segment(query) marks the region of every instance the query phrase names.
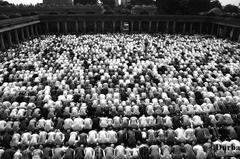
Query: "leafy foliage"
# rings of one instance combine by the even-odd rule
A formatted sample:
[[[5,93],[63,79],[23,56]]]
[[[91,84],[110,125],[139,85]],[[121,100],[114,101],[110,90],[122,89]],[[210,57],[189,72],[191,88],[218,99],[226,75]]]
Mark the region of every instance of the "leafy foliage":
[[[238,13],[239,12],[239,8],[237,6],[229,4],[230,5],[226,5],[224,8],[225,13],[226,12],[233,13]]]
[[[219,0],[156,0],[156,4],[158,8],[158,12],[164,14],[197,14],[201,12],[205,12],[208,11],[213,8],[217,8],[215,7],[222,9],[222,6]]]
[[[153,4],[153,0],[131,0],[130,4],[131,3],[133,5],[149,5]]]
[[[208,11],[212,8],[210,8],[211,0],[189,0],[189,4],[188,5],[190,13],[194,14],[198,14],[200,12]]]
[[[10,2],[4,1],[0,1],[0,6],[2,6],[13,5],[9,3]]]
[[[223,9],[223,8],[220,2],[218,1],[220,0],[215,0],[210,3],[210,8],[216,8]]]
[[[97,2],[97,0],[74,0],[74,4],[80,4],[84,5],[89,4],[96,4]]]
[[[103,5],[113,7],[115,6],[115,0],[101,0],[103,4]]]

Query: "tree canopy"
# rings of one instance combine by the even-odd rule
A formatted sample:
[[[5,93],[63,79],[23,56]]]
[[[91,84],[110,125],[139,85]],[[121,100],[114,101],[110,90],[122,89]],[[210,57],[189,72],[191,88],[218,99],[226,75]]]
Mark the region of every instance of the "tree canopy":
[[[239,8],[237,6],[229,4],[230,5],[226,5],[224,8],[225,13],[226,12],[233,13],[238,13],[239,12]]]
[[[213,0],[215,1],[211,1],[210,6],[211,10],[213,8],[217,8],[222,9],[223,8],[221,4],[218,0]]]
[[[115,0],[101,0],[103,4],[103,5],[107,6],[114,7],[115,3]]]
[[[0,1],[0,6],[2,6],[13,5],[9,3],[10,2],[4,1]]]
[[[219,0],[156,0],[156,4],[158,8],[159,13],[166,14],[197,14],[201,12],[206,12],[213,8],[217,8],[222,9],[222,6]]]
[[[89,4],[96,4],[97,2],[97,0],[74,0],[74,4],[80,4],[84,5]]]
[[[149,5],[153,4],[153,0],[131,0],[130,4],[131,2],[131,5]]]

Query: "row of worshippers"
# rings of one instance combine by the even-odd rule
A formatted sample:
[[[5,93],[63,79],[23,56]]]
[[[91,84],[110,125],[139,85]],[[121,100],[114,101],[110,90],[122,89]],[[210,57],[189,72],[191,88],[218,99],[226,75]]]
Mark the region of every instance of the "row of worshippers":
[[[107,128],[112,127],[115,129],[126,128],[130,127],[131,128],[161,128],[165,129],[167,128],[171,128],[175,129],[179,127],[194,127],[201,126],[205,127],[212,126],[226,126],[233,125],[239,122],[239,115],[232,114],[223,114],[217,113],[219,114],[201,115],[181,115],[177,114],[172,117],[167,115],[163,117],[158,115],[157,117],[151,116],[147,116],[143,115],[139,118],[135,116],[129,117],[115,116],[111,118],[107,117],[102,117],[84,118],[78,117],[68,118],[64,119],[60,117],[52,119],[44,119],[43,117],[39,119],[35,118],[27,118],[19,120],[0,120],[0,132],[8,131],[29,130],[44,130],[48,132],[55,129],[66,130],[70,129],[71,130],[76,131],[89,130],[94,129],[99,130],[103,128]]]
[[[172,105],[166,105],[154,104],[154,100],[150,103],[149,101],[144,104],[139,103],[132,106],[130,105],[126,105],[125,101],[123,105],[116,106],[112,105],[113,106],[106,106],[102,107],[99,105],[92,103],[93,105],[88,107],[86,103],[84,103],[80,106],[72,102],[69,106],[63,107],[60,102],[45,104],[44,107],[38,107],[33,103],[28,104],[24,102],[18,104],[16,101],[12,104],[6,101],[2,103],[4,104],[0,108],[1,114],[0,119],[7,117],[14,119],[22,119],[29,116],[34,117],[39,117],[43,116],[52,118],[57,116],[66,117],[80,117],[78,116],[84,117],[94,115],[98,116],[105,115],[111,115],[113,116],[120,115],[129,117],[134,116],[140,116],[144,114],[147,115],[174,115],[177,113],[185,115],[186,114],[190,115],[199,114],[209,114],[222,113],[227,112],[233,114],[238,114],[240,110],[240,98],[236,98],[235,105],[234,103],[230,104],[227,103],[223,105],[217,104],[218,100],[215,104],[208,103],[204,103],[201,105],[194,104],[196,105],[189,104],[185,105],[184,104],[180,105],[176,104]],[[228,99],[232,97],[227,97]]]
[[[0,148],[0,159],[16,159],[20,158],[29,159],[33,158],[36,159],[140,159],[157,159],[161,158],[166,159],[211,159],[215,158],[218,159],[222,159],[226,158],[233,159],[237,159],[240,154],[239,145],[240,147],[240,142],[237,140],[233,140],[229,141],[216,141],[212,143],[207,141],[204,145],[193,144],[195,145],[182,143],[181,145],[176,144],[172,146],[162,144],[158,145],[154,145],[140,144],[133,148],[127,147],[123,144],[117,145],[112,144],[108,146],[101,146],[97,145],[94,147],[90,147],[81,145],[77,146],[58,146],[54,148],[47,146],[29,146],[31,147],[23,146],[20,148],[12,148],[6,149]]]
[[[103,128],[101,131],[91,130],[87,132],[83,132],[73,131],[69,130],[62,132],[58,129],[54,131],[47,132],[42,130],[34,131],[26,131],[21,133],[15,132],[6,132],[0,135],[0,146],[7,147],[16,147],[20,145],[29,145],[33,146],[38,145],[51,145],[53,146],[66,144],[69,145],[77,145],[81,144],[86,145],[107,144],[119,144],[123,143],[130,147],[135,147],[138,142],[143,143],[147,143],[150,145],[159,143],[163,142],[169,145],[172,145],[176,143],[190,143],[194,142],[199,144],[203,144],[209,140],[215,141],[219,139],[224,140],[229,139],[233,139],[240,140],[240,126],[232,127],[233,126],[221,127],[210,127],[204,128],[200,127],[192,128],[188,127],[185,129],[181,127],[176,129],[168,128],[167,130],[159,129],[155,130],[150,128],[148,129],[134,129],[136,128],[130,129],[125,128],[117,131],[110,128],[108,129]]]

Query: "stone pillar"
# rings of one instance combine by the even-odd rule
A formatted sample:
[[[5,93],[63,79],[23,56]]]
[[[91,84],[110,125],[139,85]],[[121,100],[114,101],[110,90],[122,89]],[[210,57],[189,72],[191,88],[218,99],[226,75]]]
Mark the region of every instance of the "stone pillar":
[[[212,23],[211,26],[211,35],[215,34],[214,33],[214,23]]]
[[[156,24],[156,32],[158,32],[159,28],[159,21],[157,21]]]
[[[176,32],[176,21],[174,21],[173,24],[173,34],[177,33]]]
[[[49,25],[47,21],[46,24],[46,33],[49,33]]]
[[[21,38],[24,42],[25,39],[24,30],[23,28],[19,29],[21,30]]]
[[[141,32],[141,21],[138,21],[138,31]]]
[[[40,35],[41,34],[47,34],[47,33],[43,25],[39,25],[38,30]],[[45,23],[44,24],[45,26]]]
[[[149,21],[148,33],[149,32],[151,32],[152,21]]]
[[[38,33],[38,27],[39,26],[35,25],[35,33],[38,37],[39,34]]]
[[[17,44],[19,44],[19,40],[18,33],[17,29],[14,30],[15,40]]]
[[[200,28],[199,33],[202,34],[202,29],[203,25],[204,24],[200,23]]]
[[[190,23],[190,33],[191,35],[193,31],[192,28],[193,30],[193,25],[194,24]]]
[[[78,21],[76,21],[75,24],[76,29],[76,33],[78,33],[79,32],[79,28]]]
[[[167,21],[166,24],[166,33],[169,33],[169,21]]]
[[[34,37],[35,36],[34,33],[33,25],[30,26],[31,36]]]
[[[112,22],[113,28],[113,32],[116,32],[116,21],[114,21]]]
[[[57,22],[57,33],[60,33],[60,22]]]
[[[221,35],[220,34],[220,25],[218,23],[217,28],[217,36]]]
[[[83,30],[85,34],[86,32],[86,21],[84,19],[83,24]]]
[[[134,21],[131,21],[131,30],[133,33],[134,29]]]
[[[183,34],[185,34],[186,30],[186,23],[184,21],[183,28]]]
[[[120,32],[124,31],[123,30],[122,27],[123,29],[123,23],[124,22],[120,21]]]
[[[12,40],[11,31],[8,31],[7,33],[8,43],[11,47],[13,44]]]
[[[104,21],[102,21],[101,26],[102,24],[101,28],[102,26],[102,32],[104,33],[105,28],[104,23]]]
[[[233,39],[233,35],[234,35],[235,28],[232,28],[230,32],[230,36],[229,34],[230,39]]]
[[[94,21],[94,31],[96,34],[97,30],[97,23],[98,22]]]
[[[64,29],[65,33],[69,33],[68,32],[67,22],[64,22]]]
[[[6,48],[5,45],[3,38],[3,34],[1,32],[0,35],[0,46],[1,50],[4,50]]]
[[[223,33],[224,38],[226,38],[228,36],[227,33],[227,26],[224,26]]]
[[[27,36],[27,39],[31,38],[30,37],[29,28],[27,27],[29,26],[25,27]]]

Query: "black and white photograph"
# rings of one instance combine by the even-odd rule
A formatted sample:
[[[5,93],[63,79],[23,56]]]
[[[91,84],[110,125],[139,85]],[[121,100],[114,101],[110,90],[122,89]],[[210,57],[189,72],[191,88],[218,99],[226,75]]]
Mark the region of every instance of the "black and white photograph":
[[[240,0],[0,0],[0,159],[240,159]]]

